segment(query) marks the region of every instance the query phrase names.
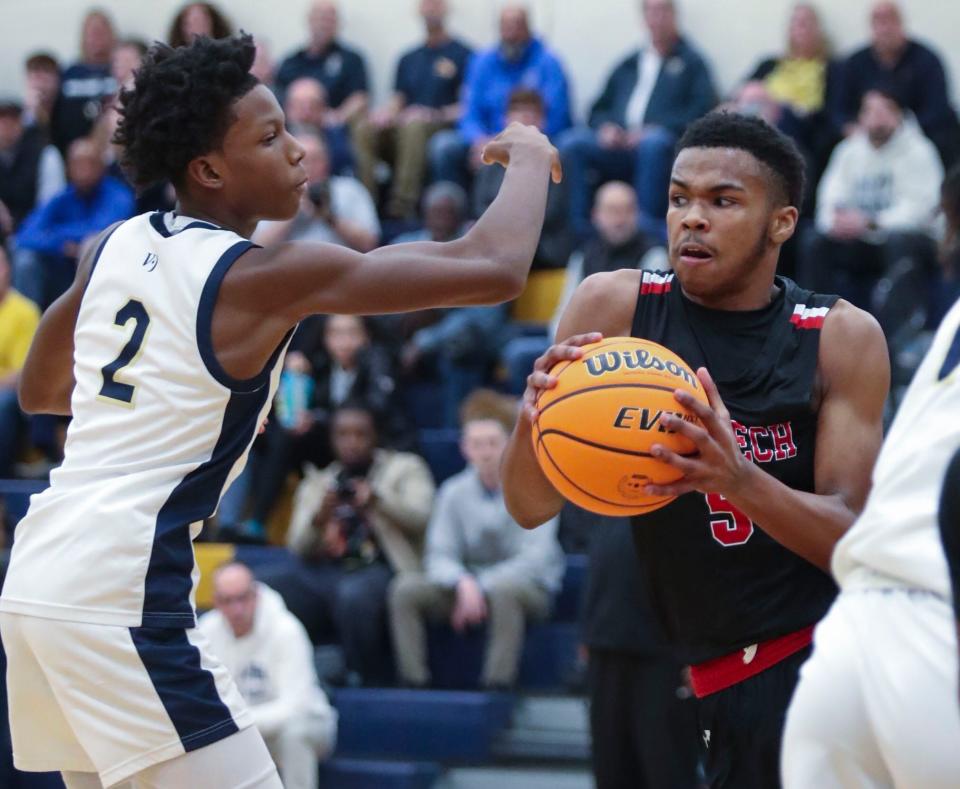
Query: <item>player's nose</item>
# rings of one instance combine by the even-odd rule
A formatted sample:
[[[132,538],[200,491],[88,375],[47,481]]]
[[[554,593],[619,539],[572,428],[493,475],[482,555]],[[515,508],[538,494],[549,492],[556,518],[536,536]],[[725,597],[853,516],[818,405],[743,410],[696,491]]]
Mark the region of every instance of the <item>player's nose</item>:
[[[704,213],[700,208],[697,203],[692,203],[682,218],[683,229],[699,231],[703,232],[709,229],[709,222]]]

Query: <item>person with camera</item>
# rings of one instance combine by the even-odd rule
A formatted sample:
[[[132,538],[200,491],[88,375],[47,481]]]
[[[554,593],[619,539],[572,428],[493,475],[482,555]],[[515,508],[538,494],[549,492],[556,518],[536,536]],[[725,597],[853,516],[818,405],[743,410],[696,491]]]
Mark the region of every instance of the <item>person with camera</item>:
[[[331,439],[336,460],[322,471],[310,466],[296,493],[287,542],[297,562],[276,572],[261,572],[261,579],[281,594],[290,610],[302,621],[314,643],[337,641],[342,645],[347,672],[365,684],[381,684],[388,679],[389,667],[385,617],[387,588],[394,574],[415,571],[420,568],[423,536],[432,508],[435,487],[427,464],[417,455],[378,448],[374,413],[365,405],[347,401],[332,414]]]
[[[302,199],[299,212],[293,219],[282,221],[261,221],[252,239],[257,243],[266,246],[287,241],[311,241],[338,244],[365,253],[378,246],[381,229],[375,206],[369,193],[360,181],[353,176],[331,175],[331,159],[327,143],[315,133],[305,131],[296,135],[305,152],[302,165],[307,174],[308,188]]]

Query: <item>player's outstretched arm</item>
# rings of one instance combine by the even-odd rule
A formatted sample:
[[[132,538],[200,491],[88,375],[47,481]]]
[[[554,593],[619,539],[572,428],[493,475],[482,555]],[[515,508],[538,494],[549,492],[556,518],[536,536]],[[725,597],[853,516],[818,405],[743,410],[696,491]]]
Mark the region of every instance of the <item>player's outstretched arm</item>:
[[[773,539],[828,572],[834,546],[852,524],[867,499],[872,471],[882,440],[882,415],[890,381],[889,357],[885,339],[875,318],[841,300],[828,314],[821,332],[818,372],[821,396],[816,437],[814,494],[791,489],[742,456],[736,441],[727,412],[708,373],[698,371],[710,400],[709,408],[680,392],[676,399],[699,416],[702,427],[669,416],[664,425],[691,438],[698,445],[698,457],[684,458],[655,445],[652,452],[684,472],[684,479],[671,486],[648,486],[649,493],[657,495],[678,495],[692,490],[719,493]]]
[[[535,528],[559,513],[564,501],[540,469],[532,444],[533,424],[537,417],[536,400],[540,391],[554,387],[557,381],[548,371],[559,361],[579,358],[582,354],[581,345],[601,340],[603,336],[628,335],[637,292],[639,272],[628,270],[594,275],[583,281],[575,292],[561,318],[557,329],[556,342],[536,361],[523,397],[522,410],[503,457],[501,472],[505,502],[512,517],[524,528]]]
[[[43,313],[19,378],[18,397],[21,409],[27,414],[40,414],[71,415],[71,399],[75,383],[73,367],[74,361],[74,332],[81,303],[96,255],[107,237],[119,223],[116,223],[85,245],[80,257],[75,278],[69,289],[63,294]]]
[[[380,314],[436,307],[499,303],[516,297],[523,289],[542,229],[549,179],[562,177],[557,152],[544,135],[533,127],[512,124],[485,148],[485,161],[504,165],[507,169],[498,197],[464,237],[448,243],[421,242],[384,247],[362,254],[334,245],[295,242],[246,252],[233,266],[222,284],[214,318],[214,345],[220,358],[220,348],[246,344],[250,330],[268,339],[257,346],[267,352],[257,362],[261,364],[291,326],[308,315],[320,313]],[[230,325],[240,327],[235,336],[230,336]]]

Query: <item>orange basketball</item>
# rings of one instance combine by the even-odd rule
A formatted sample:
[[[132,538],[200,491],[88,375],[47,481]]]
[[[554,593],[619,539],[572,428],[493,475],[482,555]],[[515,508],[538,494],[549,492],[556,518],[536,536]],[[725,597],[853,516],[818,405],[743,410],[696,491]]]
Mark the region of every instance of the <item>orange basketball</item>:
[[[559,362],[550,372],[558,378],[556,388],[542,391],[537,402],[540,414],[533,432],[534,447],[540,466],[555,488],[568,500],[592,512],[607,515],[635,515],[655,510],[669,503],[674,497],[653,497],[643,494],[645,484],[669,484],[683,476],[676,468],[651,456],[650,448],[658,443],[680,454],[695,454],[696,447],[686,436],[664,429],[661,419],[668,412],[689,420],[698,421],[674,399],[674,390],[684,389],[706,404],[708,399],[694,371],[678,356],[659,344],[637,338],[613,337],[585,346],[583,356],[579,360]]]

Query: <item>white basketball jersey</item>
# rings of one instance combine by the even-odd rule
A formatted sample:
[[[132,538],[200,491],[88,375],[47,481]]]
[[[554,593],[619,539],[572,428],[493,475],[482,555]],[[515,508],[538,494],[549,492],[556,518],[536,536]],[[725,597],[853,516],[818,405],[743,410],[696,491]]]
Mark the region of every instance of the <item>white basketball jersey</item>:
[[[191,627],[196,623],[192,596],[196,575],[192,543],[204,519],[214,514],[224,490],[244,467],[250,446],[270,406],[279,376],[285,342],[259,376],[245,381],[234,380],[219,366],[212,349],[211,321],[220,284],[233,262],[254,245],[234,232],[190,218],[160,212],[138,216],[120,224],[101,245],[81,304],[75,332],[73,420],[69,426],[63,465],[51,473],[51,487],[32,498],[28,513],[18,526],[0,610],[88,623],[133,626]]]
[[[938,530],[938,508],[948,462],[960,446],[960,305],[959,301],[945,317],[926,356],[909,387],[878,458],[873,474],[873,486],[863,513],[836,547],[832,562],[833,572],[841,586],[860,584],[882,585],[884,581],[930,591],[949,599],[950,585],[947,565]]]

